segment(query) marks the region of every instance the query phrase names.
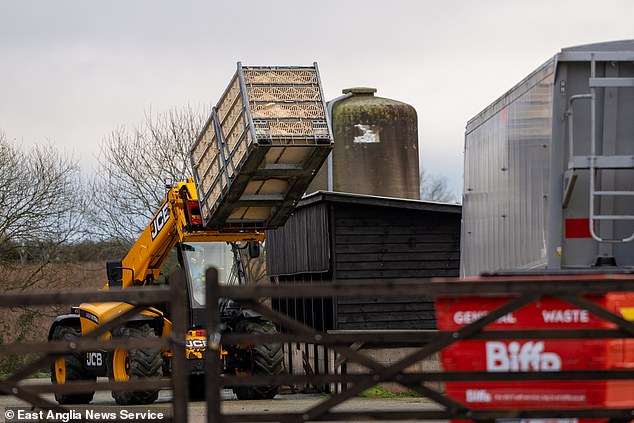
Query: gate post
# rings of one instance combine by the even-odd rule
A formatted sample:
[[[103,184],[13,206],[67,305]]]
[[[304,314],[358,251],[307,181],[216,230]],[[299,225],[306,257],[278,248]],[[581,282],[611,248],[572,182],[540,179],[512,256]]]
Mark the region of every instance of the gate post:
[[[184,341],[186,336],[187,326],[187,305],[188,301],[186,285],[186,278],[183,270],[173,272],[170,276],[170,286],[172,293],[173,316],[172,347],[173,358],[171,379],[172,377],[173,407],[173,422],[179,423],[188,421],[188,401],[189,397],[188,388],[189,383],[188,378],[189,374],[185,354],[185,348]]]
[[[220,351],[221,345],[220,318],[218,305],[219,297],[218,272],[216,268],[212,267],[207,269],[206,274],[206,292],[205,315],[206,327],[208,339],[207,341],[208,349],[205,362],[206,374],[206,380],[205,387],[206,391],[207,413],[207,422],[212,423],[218,423],[222,422],[222,418],[220,408],[220,390],[221,384]]]

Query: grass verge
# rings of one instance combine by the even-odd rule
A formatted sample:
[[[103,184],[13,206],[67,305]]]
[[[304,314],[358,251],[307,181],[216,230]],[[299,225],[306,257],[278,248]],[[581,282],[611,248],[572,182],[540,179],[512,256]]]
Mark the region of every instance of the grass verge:
[[[394,398],[408,398],[419,397],[420,395],[415,392],[411,391],[400,392],[398,393],[388,391],[382,384],[378,384],[362,392],[358,397],[367,398],[387,398],[385,399]]]

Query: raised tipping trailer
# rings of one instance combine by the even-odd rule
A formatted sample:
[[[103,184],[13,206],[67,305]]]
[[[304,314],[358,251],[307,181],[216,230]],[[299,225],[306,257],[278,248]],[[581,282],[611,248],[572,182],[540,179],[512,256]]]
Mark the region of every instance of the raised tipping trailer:
[[[332,134],[316,62],[312,67],[246,67],[238,63],[237,71],[192,148],[191,155],[203,221],[208,229],[270,229],[283,225],[332,149]]]

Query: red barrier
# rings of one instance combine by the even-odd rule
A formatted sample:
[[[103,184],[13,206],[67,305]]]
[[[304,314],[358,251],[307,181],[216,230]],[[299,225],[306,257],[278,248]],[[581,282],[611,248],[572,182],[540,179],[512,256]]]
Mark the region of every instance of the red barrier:
[[[634,339],[559,340],[535,339],[534,340],[464,341],[452,345],[441,352],[441,361],[445,371],[531,372],[554,372],[568,370],[594,370],[634,368]],[[545,408],[634,407],[634,380],[609,380],[605,381],[544,381],[446,382],[447,395],[473,409],[521,408],[526,409]],[[554,298],[544,298],[506,315],[483,330],[593,329],[614,328],[614,324],[605,321],[584,310]],[[489,312],[508,302],[511,298],[463,297],[454,299],[440,298],[435,302],[439,330],[454,330],[473,322]],[[631,314],[634,309],[634,293],[612,293],[586,298],[620,316],[631,319]],[[582,420],[586,422],[601,420]]]

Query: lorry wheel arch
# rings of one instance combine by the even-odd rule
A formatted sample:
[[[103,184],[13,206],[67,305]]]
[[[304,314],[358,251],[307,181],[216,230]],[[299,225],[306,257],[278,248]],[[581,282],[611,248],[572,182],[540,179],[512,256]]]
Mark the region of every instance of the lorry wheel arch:
[[[55,330],[58,326],[69,326],[75,327],[80,330],[80,336],[81,334],[80,318],[79,315],[73,314],[68,314],[62,315],[56,317],[49,329],[48,338],[49,341],[53,339],[53,335]]]

